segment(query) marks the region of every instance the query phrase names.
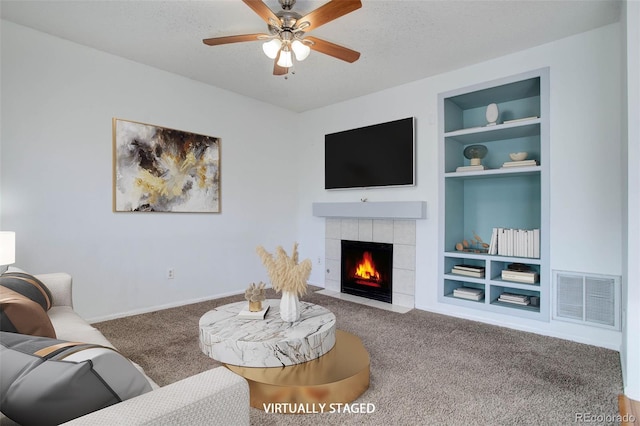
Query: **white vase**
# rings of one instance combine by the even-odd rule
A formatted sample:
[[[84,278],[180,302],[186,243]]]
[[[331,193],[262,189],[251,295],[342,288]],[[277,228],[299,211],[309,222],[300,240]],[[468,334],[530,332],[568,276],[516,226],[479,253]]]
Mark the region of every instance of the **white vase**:
[[[293,322],[297,321],[300,317],[300,311],[299,300],[297,294],[293,292],[283,291],[280,304],[280,311],[281,319],[286,322]]]

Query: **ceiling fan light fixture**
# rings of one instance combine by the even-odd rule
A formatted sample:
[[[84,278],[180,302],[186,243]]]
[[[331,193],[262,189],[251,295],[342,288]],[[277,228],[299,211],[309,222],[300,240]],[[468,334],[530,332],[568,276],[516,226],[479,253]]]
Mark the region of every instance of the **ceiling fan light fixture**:
[[[276,13],[266,4],[265,0],[240,0],[256,13],[268,25],[268,32],[217,37],[202,39],[203,43],[209,46],[215,46],[233,43],[261,40],[264,54],[274,61],[273,74],[277,76],[285,75],[290,72],[289,68],[293,67],[293,55],[298,62],[306,59],[312,50],[325,54],[350,63],[355,61],[360,57],[360,53],[345,47],[314,37],[307,37],[306,33],[354,11],[362,7],[362,0],[352,0],[330,1],[315,9],[303,16],[292,10],[296,0],[278,0],[283,10]]]
[[[271,59],[275,59],[277,56],[279,51],[280,51],[282,44],[281,40],[275,38],[267,42],[263,43],[263,50],[266,56],[270,58]]]
[[[293,64],[292,59],[291,51],[283,49],[280,54],[280,57],[277,63],[278,66],[286,68],[292,67]]]
[[[291,46],[296,58],[296,60],[301,61],[302,61],[307,58],[311,50],[310,47],[298,40],[294,40]]]

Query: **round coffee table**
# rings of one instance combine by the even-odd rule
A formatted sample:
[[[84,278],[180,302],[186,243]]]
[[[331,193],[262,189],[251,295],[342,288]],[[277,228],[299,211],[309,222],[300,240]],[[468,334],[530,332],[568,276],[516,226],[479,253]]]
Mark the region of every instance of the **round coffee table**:
[[[336,338],[335,333],[336,320],[335,315],[325,308],[311,303],[301,302],[301,315],[298,321],[292,323],[281,321],[279,309],[280,299],[269,299],[264,302],[270,306],[264,320],[255,320],[239,319],[238,314],[248,306],[248,302],[239,302],[220,306],[202,316],[199,323],[200,335],[200,348],[209,357],[226,364],[248,367],[279,367],[295,365],[313,360],[329,352],[334,346]]]
[[[266,411],[281,409],[284,414],[294,412],[291,404],[304,406],[308,412],[329,412],[339,404],[351,403],[368,389],[370,382],[370,357],[358,336],[337,329],[336,343],[333,349],[326,354],[314,360],[305,363],[279,368],[257,368],[226,365],[228,369],[245,378],[249,383],[251,407]]]

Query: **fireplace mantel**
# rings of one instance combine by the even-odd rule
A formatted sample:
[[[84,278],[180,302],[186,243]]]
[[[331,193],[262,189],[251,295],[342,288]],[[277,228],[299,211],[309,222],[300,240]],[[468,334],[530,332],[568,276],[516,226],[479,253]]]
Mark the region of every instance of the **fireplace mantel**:
[[[323,217],[350,218],[393,219],[426,219],[426,201],[395,201],[393,202],[317,202],[312,204],[312,211],[314,216]]]

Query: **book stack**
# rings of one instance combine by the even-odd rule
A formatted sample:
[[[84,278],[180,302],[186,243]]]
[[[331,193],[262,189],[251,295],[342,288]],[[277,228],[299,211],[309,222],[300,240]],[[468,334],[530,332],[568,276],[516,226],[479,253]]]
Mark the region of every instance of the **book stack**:
[[[487,169],[485,166],[481,165],[471,165],[467,166],[463,166],[457,167],[456,172],[462,172],[479,171],[483,171]]]
[[[510,269],[508,268],[502,271],[501,276],[503,280],[525,283],[532,284],[539,282],[539,274],[532,270],[522,270]]]
[[[499,296],[498,301],[512,304],[525,306],[530,304],[529,298],[528,296],[510,293],[505,292]]]
[[[451,273],[454,274],[463,275],[472,277],[483,278],[485,275],[485,268],[480,266],[470,265],[460,264],[462,265],[456,265],[452,268]]]
[[[511,256],[533,258],[540,258],[540,229],[527,230],[521,229],[497,228],[493,228],[492,235],[488,251],[488,254],[504,256]]]
[[[511,161],[503,163],[503,164],[502,168],[521,167],[525,167],[534,166],[538,165],[536,160],[522,160],[520,161]]]
[[[262,310],[258,311],[250,311],[248,307],[244,309],[238,314],[238,318],[241,319],[257,319],[262,320],[264,319],[266,314],[270,307],[267,303],[266,306],[264,306]]]
[[[470,300],[478,301],[483,299],[484,295],[484,291],[479,289],[467,287],[461,287],[454,289],[453,294],[454,297]]]

